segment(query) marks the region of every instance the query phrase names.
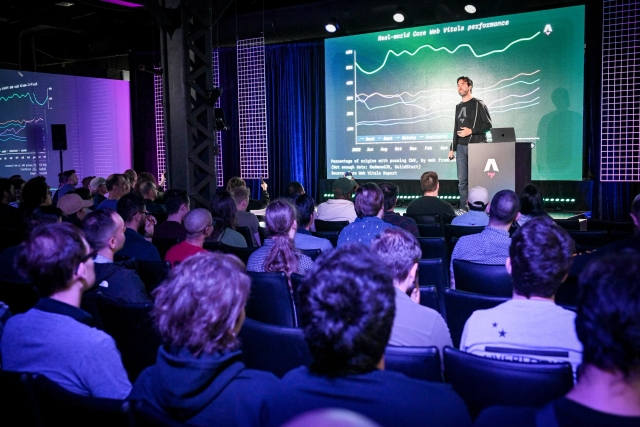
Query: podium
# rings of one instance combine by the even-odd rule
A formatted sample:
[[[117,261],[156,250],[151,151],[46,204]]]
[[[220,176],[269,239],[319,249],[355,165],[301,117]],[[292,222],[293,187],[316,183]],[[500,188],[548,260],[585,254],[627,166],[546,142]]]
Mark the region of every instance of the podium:
[[[468,188],[470,189],[476,186],[487,188],[490,200],[499,190],[510,189],[519,194],[524,187],[531,182],[531,158],[532,154],[531,143],[527,142],[511,142],[507,143],[478,143],[468,144]]]

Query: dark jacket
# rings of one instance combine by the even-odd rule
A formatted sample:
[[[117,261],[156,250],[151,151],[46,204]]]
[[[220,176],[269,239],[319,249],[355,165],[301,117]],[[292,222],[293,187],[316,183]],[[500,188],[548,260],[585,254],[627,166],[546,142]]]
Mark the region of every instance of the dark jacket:
[[[128,303],[147,303],[151,301],[143,283],[136,271],[128,267],[127,263],[115,262],[117,263],[94,263],[96,277],[95,286],[89,292],[99,292],[121,302]]]
[[[129,258],[141,261],[162,261],[159,253],[156,247],[152,243],[147,241],[143,236],[136,231],[130,228],[126,228],[125,233],[125,243],[122,249],[115,254],[116,259]]]
[[[278,380],[270,373],[246,369],[241,360],[241,351],[233,351],[202,355],[195,357],[186,349],[176,349],[163,346],[159,348],[156,364],[143,371],[133,386],[129,399],[146,401],[176,420],[198,426],[255,426],[260,424],[260,409],[265,397]]]

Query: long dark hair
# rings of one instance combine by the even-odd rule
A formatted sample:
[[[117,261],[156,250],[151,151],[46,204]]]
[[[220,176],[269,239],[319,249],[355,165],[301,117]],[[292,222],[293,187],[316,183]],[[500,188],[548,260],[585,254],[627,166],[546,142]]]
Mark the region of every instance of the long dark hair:
[[[228,191],[221,191],[211,200],[210,209],[214,223],[214,228],[210,240],[215,241],[219,241],[227,228],[236,229],[236,217],[235,217],[237,210],[235,202],[231,195]]]
[[[521,214],[533,217],[543,216],[547,215],[544,207],[544,203],[541,194],[536,186],[531,183],[523,188],[520,194],[520,210]]]
[[[288,276],[298,271],[299,257],[299,253],[296,252],[293,240],[289,236],[290,229],[295,225],[296,217],[296,211],[294,206],[286,200],[282,199],[278,199],[270,203],[266,209],[266,225],[274,244],[266,258],[264,266],[264,270],[268,272],[285,272]]]

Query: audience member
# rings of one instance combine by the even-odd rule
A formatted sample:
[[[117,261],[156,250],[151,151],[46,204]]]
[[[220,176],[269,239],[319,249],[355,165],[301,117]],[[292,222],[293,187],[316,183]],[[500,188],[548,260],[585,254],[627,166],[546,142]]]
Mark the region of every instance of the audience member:
[[[20,175],[15,175],[9,178],[12,183],[14,187],[15,195],[15,200],[9,203],[10,207],[19,208],[22,201],[22,192],[26,182]]]
[[[357,217],[353,202],[351,200],[352,194],[354,189],[357,185],[356,181],[345,177],[342,177],[335,180],[333,184],[333,189],[334,197],[317,206],[317,215],[316,219],[324,221],[346,221],[353,222]]]
[[[140,193],[142,196],[147,209],[152,215],[161,215],[166,214],[166,210],[165,206],[159,203],[155,203],[158,196],[158,192],[156,184],[149,181],[144,183],[140,187]]]
[[[298,292],[298,317],[307,343],[314,360],[310,367],[299,367],[287,373],[268,396],[266,414],[269,426],[279,426],[300,414],[319,408],[341,408],[357,412],[384,426],[469,426],[471,422],[463,401],[448,385],[412,379],[401,374],[384,370],[384,352],[391,333],[395,310],[393,280],[385,264],[368,248],[361,244],[349,244],[337,250],[322,254],[306,280],[300,286]]]
[[[176,189],[171,189],[165,193],[164,197],[166,210],[168,216],[167,220],[157,225],[154,232],[154,237],[162,239],[177,239],[184,242],[186,236],[186,231],[182,223],[186,215],[190,210],[190,201],[187,191]]]
[[[138,180],[138,176],[135,170],[132,169],[128,169],[122,173],[125,178],[129,183],[130,191],[135,188]]]
[[[455,287],[455,281],[453,269],[453,259],[459,259],[480,264],[503,265],[508,257],[511,240],[509,233],[510,226],[519,216],[519,199],[516,193],[510,190],[500,190],[493,198],[489,207],[489,224],[481,233],[460,237],[453,250],[451,259],[450,272],[451,288]]]
[[[135,383],[129,398],[146,401],[158,410],[179,421],[193,426],[253,426],[260,425],[263,402],[278,380],[270,373],[246,369],[241,360],[240,342],[237,337],[245,318],[244,307],[249,296],[251,280],[244,272],[244,265],[235,256],[218,253],[200,253],[189,258],[172,270],[168,278],[153,294],[155,299],[153,317],[165,344],[159,348],[156,364],[143,371]]]
[[[135,183],[135,185],[131,186],[133,188],[133,192],[136,193],[140,194],[140,187],[146,182],[152,182],[158,186],[160,186],[163,184],[158,184],[154,175],[148,172],[141,172],[137,177],[137,179]]]
[[[243,235],[236,231],[236,216],[237,210],[235,202],[231,195],[228,191],[221,191],[212,199],[210,208],[214,223],[213,232],[207,241],[219,242],[229,246],[247,248],[247,242]]]
[[[304,413],[294,418],[281,427],[306,427],[310,426],[317,427],[380,427],[378,424],[363,416],[352,411],[341,409],[319,409]]]
[[[93,206],[93,200],[84,200],[78,195],[74,193],[68,193],[59,199],[57,206],[63,213],[65,216],[64,220],[80,227],[83,220],[89,212],[88,208]]]
[[[270,197],[267,191],[268,186],[266,182],[262,181],[260,185],[262,190],[260,200],[250,199],[248,204],[246,208],[246,211],[258,210],[265,209],[270,202]],[[228,181],[226,189],[231,193],[235,188],[242,187],[247,187],[246,182],[239,177],[233,177]]]
[[[438,215],[442,216],[447,215],[455,216],[455,212],[451,204],[438,198],[439,188],[439,181],[438,174],[433,171],[428,171],[423,173],[420,179],[421,187],[424,192],[423,196],[410,202],[405,213],[412,215]]]
[[[52,204],[52,200],[51,198],[52,194],[49,186],[46,181],[46,178],[42,177],[33,177],[24,185],[22,193],[23,201],[20,206],[23,212],[30,208],[41,206],[48,206]]]
[[[259,222],[257,217],[255,214],[246,211],[250,198],[250,190],[246,187],[237,187],[230,191],[236,206],[235,220],[238,227],[248,227],[252,236],[253,242],[253,246],[260,246],[261,242],[259,232]]]
[[[0,178],[0,193],[2,197],[0,201],[0,227],[15,228],[19,228],[20,217],[18,209],[10,206],[9,204],[16,199],[15,190],[11,180],[4,178]]]
[[[151,242],[154,232],[155,222],[155,218],[147,212],[142,197],[136,194],[127,194],[120,198],[117,203],[117,212],[122,218],[126,227],[125,234],[126,240],[124,245],[121,250],[116,253],[116,256],[134,258],[139,261],[162,261],[158,251]]]
[[[367,183],[356,189],[355,202],[355,209],[357,216],[356,220],[344,228],[340,233],[338,238],[337,247],[350,243],[360,242],[368,246],[374,238],[384,230],[390,228],[398,228],[393,225],[385,222],[381,219],[384,215],[384,199],[383,194],[379,187],[374,183]]]
[[[294,244],[297,249],[319,249],[324,252],[333,249],[331,242],[327,239],[316,237],[311,234],[310,230],[315,219],[315,201],[309,194],[301,194],[295,198],[294,202],[297,212],[297,231],[294,237]]]
[[[529,184],[524,187],[520,194],[520,212],[521,214],[517,222],[520,227],[532,218],[542,216],[548,216],[545,209],[542,196],[537,187],[532,184]]]
[[[125,195],[129,194],[130,188],[126,178],[121,174],[111,174],[106,180],[106,188],[109,193],[107,199],[103,200],[97,207],[97,209],[106,209],[117,210],[118,200]]]
[[[124,222],[120,215],[114,211],[108,210],[97,210],[88,214],[83,222],[82,227],[87,240],[93,251],[97,254],[94,260],[95,279],[96,286],[88,292],[99,292],[113,299],[126,303],[146,303],[150,300],[144,284],[134,269],[130,268],[129,263],[119,262],[114,262],[114,256],[125,245],[125,227]]]
[[[301,183],[300,183],[296,181],[292,181],[287,185],[286,190],[286,198],[293,202],[301,195],[305,194],[305,192],[304,188]]]
[[[640,257],[636,251],[626,251],[615,256],[611,255],[593,261],[580,277],[580,291],[575,324],[577,335],[583,346],[583,357],[577,384],[566,396],[550,403],[542,409],[497,407],[488,409],[480,415],[476,425],[496,427],[517,425],[525,427],[542,425],[538,420],[544,420],[546,424],[561,427],[581,426],[602,427],[616,426],[623,427],[640,426]]]
[[[211,235],[214,227],[211,213],[207,210],[202,208],[198,208],[187,213],[184,219],[184,226],[186,230],[186,240],[170,248],[166,255],[165,260],[171,263],[172,266],[182,262],[189,257],[201,252],[207,252],[203,248],[205,239]]]
[[[94,284],[95,277],[93,255],[81,231],[71,224],[62,223],[40,226],[34,230],[19,254],[17,264],[22,273],[27,275],[40,292],[41,298],[35,307],[23,314],[15,315],[6,322],[0,346],[3,368],[7,370],[42,374],[71,392],[92,397],[123,399],[129,394],[131,387],[114,340],[105,333],[91,327],[92,317],[79,308],[82,294]]]
[[[78,178],[75,170],[69,170],[58,174],[60,186],[53,197],[52,201],[55,205],[61,197],[68,193],[73,191],[78,183]]]
[[[93,204],[93,202],[90,190],[87,188],[82,187],[78,187],[73,191],[66,194],[75,194],[81,197],[81,199],[86,200],[91,200]]]
[[[267,206],[265,219],[268,232],[270,237],[266,239],[263,246],[251,254],[248,260],[247,271],[266,272],[284,272],[289,276],[293,273],[304,274],[313,267],[313,260],[295,249],[294,238],[297,229],[296,212],[295,207],[285,199],[278,199]]]
[[[470,189],[467,201],[468,208],[468,212],[462,215],[456,216],[450,224],[460,226],[487,226],[489,223],[489,217],[486,212],[489,201],[489,197],[487,189],[481,186],[477,186]]]
[[[548,218],[537,218],[529,221],[514,234],[505,267],[513,279],[513,298],[491,309],[475,311],[467,321],[461,338],[460,349],[478,355],[503,360],[537,363],[549,363],[570,362],[575,370],[581,361],[582,347],[576,335],[574,325],[575,313],[556,305],[554,299],[558,288],[567,276],[574,252],[574,243],[569,234]]]
[[[90,184],[93,179],[97,177],[94,176],[87,176],[83,178],[81,182],[82,186],[82,188],[85,188],[90,190]]]
[[[106,185],[106,179],[101,177],[96,177],[91,180],[89,187],[91,192],[94,203],[92,210],[95,210],[102,201],[106,200],[105,194],[109,194]]]
[[[416,221],[412,218],[393,212],[396,205],[399,192],[398,186],[389,182],[378,184],[383,193],[384,201],[384,216],[382,219],[386,222],[401,228],[407,231],[416,237],[420,237],[418,227]]]
[[[449,330],[443,318],[437,311],[420,305],[420,294],[417,279],[418,263],[422,254],[421,248],[415,237],[406,231],[398,228],[384,230],[372,241],[371,249],[379,256],[387,270],[392,276],[395,294],[395,315],[389,345],[400,346],[413,346],[418,347],[437,346],[441,353],[444,346],[453,346]]]

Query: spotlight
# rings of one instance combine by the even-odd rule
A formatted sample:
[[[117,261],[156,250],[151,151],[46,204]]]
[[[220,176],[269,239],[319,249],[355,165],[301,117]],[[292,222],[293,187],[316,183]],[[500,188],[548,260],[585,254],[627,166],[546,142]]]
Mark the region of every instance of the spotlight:
[[[335,33],[339,28],[339,26],[337,21],[335,18],[331,18],[327,24],[325,26],[326,31],[331,33]]]
[[[407,12],[402,7],[398,7],[396,11],[393,16],[394,21],[398,23],[401,23],[405,21],[407,14]]]
[[[474,5],[470,4],[469,4],[465,6],[464,9],[467,13],[471,14],[475,13],[477,9],[476,8]]]

